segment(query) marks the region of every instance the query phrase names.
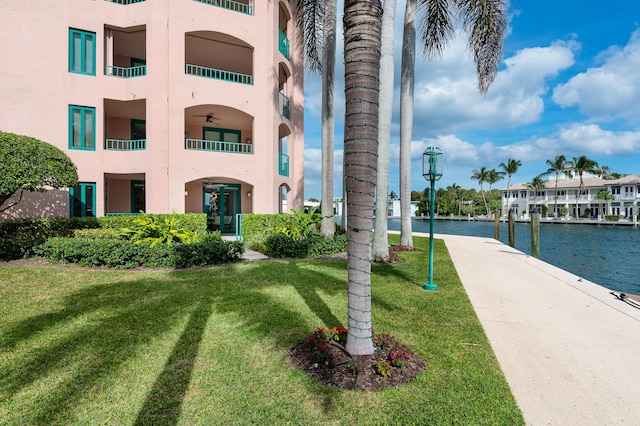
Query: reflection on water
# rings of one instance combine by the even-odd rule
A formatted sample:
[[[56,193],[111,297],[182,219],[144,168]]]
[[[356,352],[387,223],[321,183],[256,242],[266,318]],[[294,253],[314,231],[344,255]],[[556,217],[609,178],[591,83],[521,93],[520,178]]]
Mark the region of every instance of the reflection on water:
[[[640,259],[640,229],[628,226],[605,226],[556,224],[540,223],[540,258],[544,261],[613,290],[633,294],[640,294],[640,270],[634,262]],[[488,237],[493,239],[494,231],[494,222],[474,222],[437,220],[434,226],[434,233]],[[530,223],[515,223],[515,249],[531,254],[530,239]],[[429,233],[429,221],[414,220],[412,224],[414,232]],[[508,244],[508,223],[500,223],[500,239],[503,243]],[[388,225],[390,230],[400,230],[400,219],[389,219]]]

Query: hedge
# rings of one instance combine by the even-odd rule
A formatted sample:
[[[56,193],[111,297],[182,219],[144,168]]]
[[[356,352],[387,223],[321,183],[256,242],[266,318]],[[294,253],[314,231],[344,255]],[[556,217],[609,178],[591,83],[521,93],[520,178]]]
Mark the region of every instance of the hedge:
[[[336,235],[334,239],[329,239],[315,235],[305,239],[295,239],[283,234],[273,234],[266,239],[265,243],[266,249],[265,253],[269,256],[279,258],[310,258],[325,255],[329,255],[345,251],[347,250],[347,241],[346,234]]]
[[[267,252],[266,242],[269,237],[275,234],[276,229],[287,226],[287,218],[282,214],[244,214],[242,217],[242,236],[248,248],[264,253]]]
[[[55,237],[49,239],[43,244],[36,248],[35,254],[55,263],[75,263],[82,266],[101,266],[117,268],[152,267],[185,268],[192,266],[203,266],[228,263],[239,260],[241,255],[244,251],[244,243],[237,241],[225,241],[210,239],[190,244],[160,244],[153,247],[148,243],[135,244],[129,241],[117,239],[104,239],[94,240],[74,238]]]

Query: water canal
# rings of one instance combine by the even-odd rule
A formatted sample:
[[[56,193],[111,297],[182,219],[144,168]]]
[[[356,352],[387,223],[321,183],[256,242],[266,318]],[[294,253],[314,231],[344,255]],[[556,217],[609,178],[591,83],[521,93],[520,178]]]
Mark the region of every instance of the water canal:
[[[640,262],[640,229],[630,226],[586,225],[540,223],[540,259],[612,290],[633,294],[640,294],[640,265],[636,266],[636,261]],[[436,220],[434,227],[434,233],[487,237],[494,238],[494,223],[488,222]],[[527,254],[531,254],[530,223],[515,223],[515,248]],[[429,220],[412,220],[413,232],[429,233]],[[508,244],[508,223],[500,223],[500,239],[503,243]],[[388,225],[390,230],[400,230],[400,219],[389,219]]]

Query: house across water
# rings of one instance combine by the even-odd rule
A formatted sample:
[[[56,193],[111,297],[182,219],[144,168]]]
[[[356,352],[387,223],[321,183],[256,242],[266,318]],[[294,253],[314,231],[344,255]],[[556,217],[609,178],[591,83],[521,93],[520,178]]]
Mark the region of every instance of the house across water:
[[[583,176],[581,188],[579,177],[569,178],[562,173],[557,181],[557,190],[555,175],[544,182],[544,188],[534,190],[526,184],[517,184],[510,186],[508,193],[506,188],[502,190],[502,215],[506,216],[512,208],[518,218],[527,218],[529,213],[534,209],[538,209],[544,217],[602,219],[609,216],[619,217],[623,219],[637,220],[640,200],[640,176],[628,175],[618,179],[608,180],[590,174]]]

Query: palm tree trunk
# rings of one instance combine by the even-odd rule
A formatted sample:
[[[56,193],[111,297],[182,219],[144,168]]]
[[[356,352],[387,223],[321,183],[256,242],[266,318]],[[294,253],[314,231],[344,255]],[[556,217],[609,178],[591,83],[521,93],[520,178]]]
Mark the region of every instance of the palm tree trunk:
[[[347,197],[348,217],[347,234],[348,244],[348,335],[345,349],[354,355],[370,355],[374,353],[371,329],[372,324],[371,307],[371,262],[372,225],[377,163],[377,128],[378,120],[380,49],[382,7],[379,0],[345,0],[343,21],[344,27],[345,94],[345,137],[344,146],[345,168],[345,182]]]
[[[415,56],[415,41],[416,37],[415,30],[416,0],[406,0],[402,54],[400,106],[400,194],[401,220],[401,231],[400,242],[401,246],[413,247],[412,234],[411,211],[411,146],[414,100]]]
[[[559,174],[557,172],[556,175],[555,185],[555,189],[554,202],[555,200],[554,207],[554,219],[556,219],[557,215],[557,205],[558,193],[557,189],[558,181]]]
[[[334,184],[333,180],[334,166],[334,93],[335,67],[336,35],[336,18],[337,0],[328,0],[325,5],[324,26],[324,48],[322,62],[322,194],[321,213],[322,217],[320,231],[321,235],[326,238],[333,238],[334,234],[333,207]]]
[[[390,132],[392,117],[392,107],[394,72],[394,56],[393,52],[394,42],[394,26],[396,10],[396,0],[385,0],[383,7],[381,48],[380,79],[380,99],[386,100],[379,106],[378,131],[378,158],[376,196],[375,229],[373,239],[372,255],[374,260],[388,261],[389,257],[388,238],[388,222],[387,217],[388,203],[389,157]]]

